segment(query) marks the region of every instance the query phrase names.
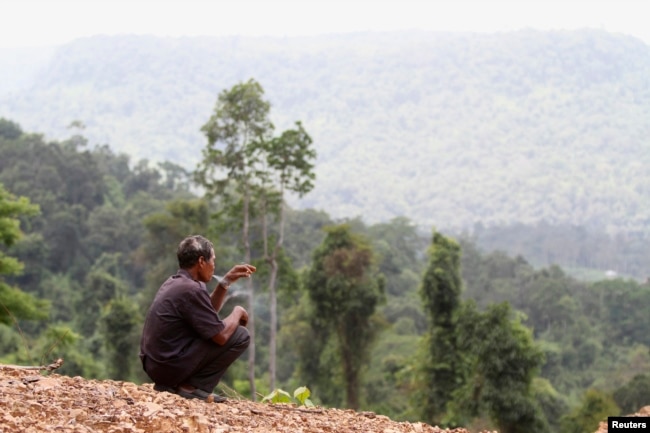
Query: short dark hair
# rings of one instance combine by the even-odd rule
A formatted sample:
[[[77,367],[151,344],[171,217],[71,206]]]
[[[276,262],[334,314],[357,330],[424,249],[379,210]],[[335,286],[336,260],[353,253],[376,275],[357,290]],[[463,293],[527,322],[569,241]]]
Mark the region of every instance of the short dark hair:
[[[187,269],[193,267],[198,261],[201,256],[208,262],[212,257],[212,252],[214,248],[213,244],[205,237],[198,235],[193,235],[187,237],[180,242],[177,251],[178,264],[181,269]]]

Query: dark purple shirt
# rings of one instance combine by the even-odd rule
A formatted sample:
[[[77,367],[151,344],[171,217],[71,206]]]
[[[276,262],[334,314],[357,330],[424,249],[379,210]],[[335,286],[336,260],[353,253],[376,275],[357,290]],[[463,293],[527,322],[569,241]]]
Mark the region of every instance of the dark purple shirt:
[[[169,363],[179,365],[185,362],[191,362],[187,357],[193,355],[192,344],[198,339],[207,340],[220,333],[225,327],[211,303],[206,284],[192,279],[188,272],[182,269],[166,280],[158,291],[147,314],[143,330],[141,345],[141,352],[155,362],[163,364]]]

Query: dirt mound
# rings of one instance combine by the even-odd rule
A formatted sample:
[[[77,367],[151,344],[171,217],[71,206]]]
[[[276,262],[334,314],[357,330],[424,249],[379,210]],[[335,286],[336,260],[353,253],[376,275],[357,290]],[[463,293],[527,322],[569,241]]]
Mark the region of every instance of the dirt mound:
[[[421,423],[395,422],[385,416],[349,410],[298,407],[290,405],[274,405],[234,399],[218,404],[186,399],[170,393],[153,391],[152,384],[137,385],[127,382],[107,380],[89,380],[79,377],[69,377],[56,374],[42,375],[38,369],[32,370],[0,365],[0,433],[20,432],[31,433],[53,432],[62,433],[87,433],[92,432],[125,433],[181,432],[196,433],[232,433],[239,432],[290,433],[343,432],[385,433],[469,433],[463,429],[447,430]]]

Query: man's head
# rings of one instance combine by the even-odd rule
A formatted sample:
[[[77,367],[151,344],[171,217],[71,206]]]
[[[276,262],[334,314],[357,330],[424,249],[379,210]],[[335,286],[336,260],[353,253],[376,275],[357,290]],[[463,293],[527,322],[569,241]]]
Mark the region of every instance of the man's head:
[[[214,268],[214,246],[209,240],[202,236],[198,235],[192,235],[194,236],[189,236],[182,240],[177,249],[177,255],[179,267],[183,269],[189,269],[198,265],[211,264]],[[211,274],[208,279],[212,277]]]

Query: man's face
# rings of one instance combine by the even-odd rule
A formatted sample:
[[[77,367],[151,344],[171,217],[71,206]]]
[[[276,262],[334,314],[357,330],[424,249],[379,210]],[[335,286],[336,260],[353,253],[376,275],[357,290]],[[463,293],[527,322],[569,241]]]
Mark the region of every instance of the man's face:
[[[199,264],[198,275],[200,280],[207,283],[211,280],[214,273],[215,267],[215,259],[216,259],[214,251],[215,250],[211,250],[211,258],[207,261],[202,257],[199,258]]]

